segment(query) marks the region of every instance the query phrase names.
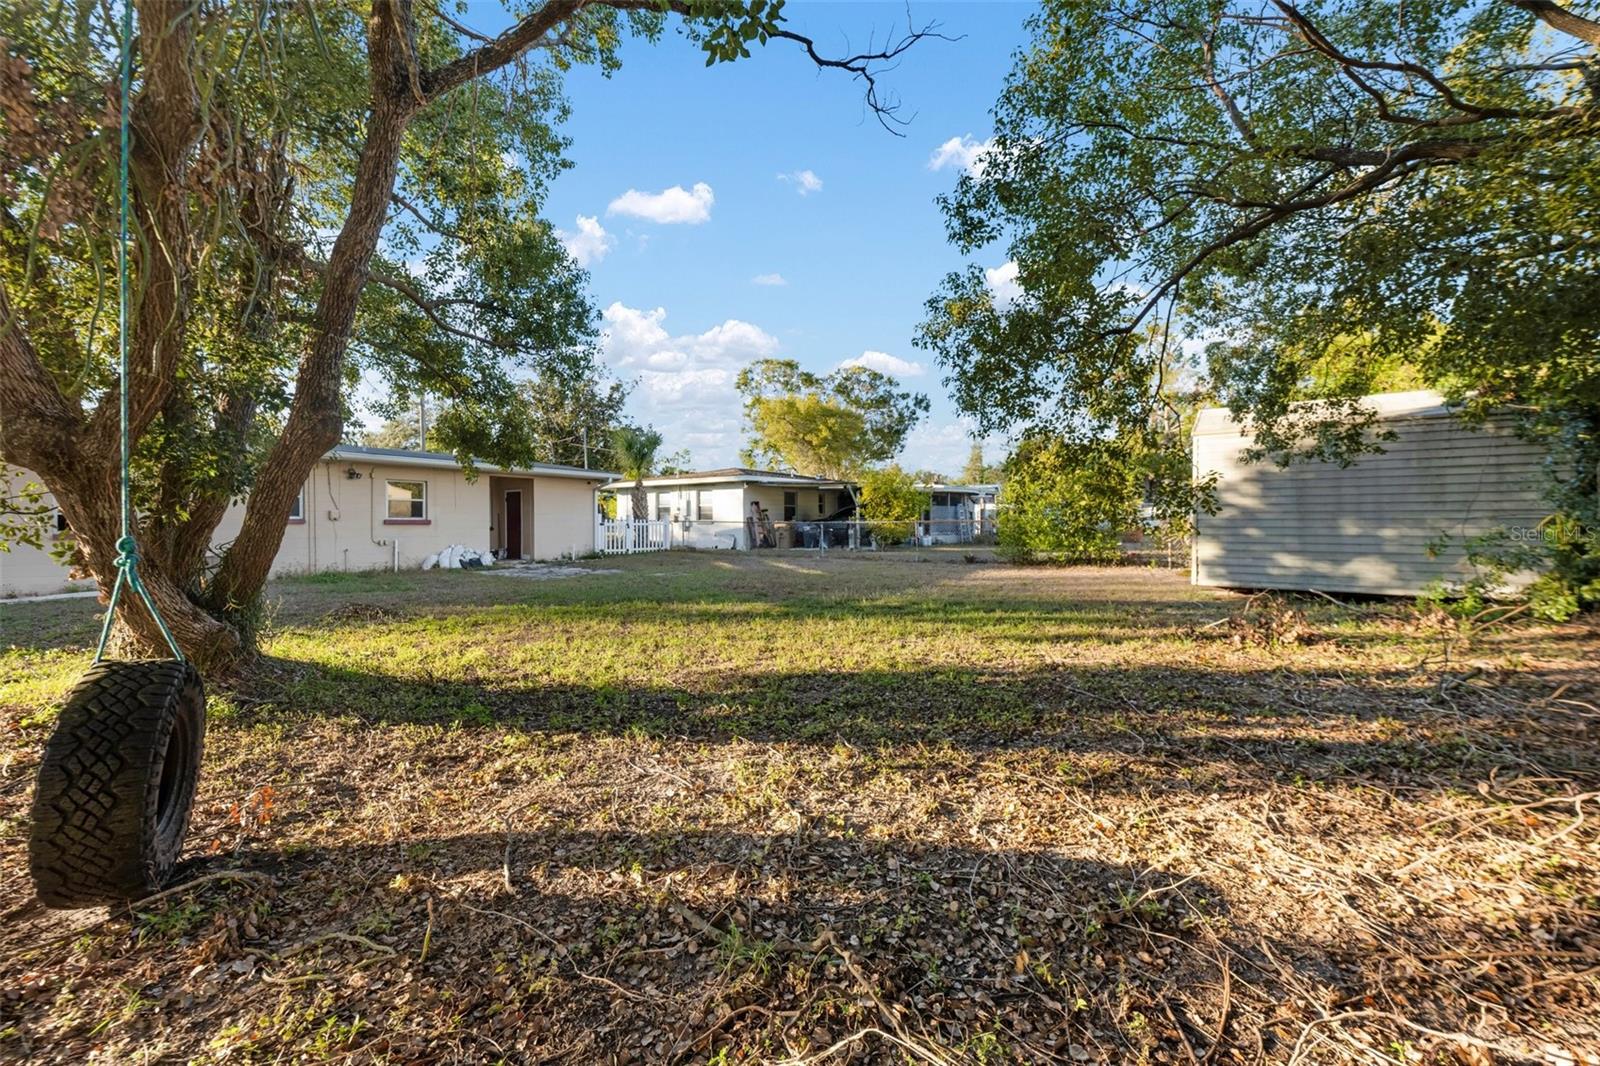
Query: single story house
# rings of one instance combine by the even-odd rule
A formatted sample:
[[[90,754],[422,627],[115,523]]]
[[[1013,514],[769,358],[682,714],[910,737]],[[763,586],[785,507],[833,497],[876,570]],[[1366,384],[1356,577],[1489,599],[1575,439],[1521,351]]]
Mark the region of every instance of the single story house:
[[[1326,462],[1297,463],[1283,469],[1268,461],[1245,463],[1242,454],[1251,437],[1223,408],[1200,411],[1193,432],[1192,457],[1194,477],[1218,474],[1218,513],[1195,515],[1192,581],[1197,585],[1414,596],[1436,582],[1456,582],[1473,576],[1463,542],[1504,527],[1521,536],[1537,536],[1548,507],[1541,499],[1540,483],[1545,451],[1515,435],[1509,416],[1491,418],[1480,428],[1466,426],[1437,392],[1416,391],[1368,396],[1363,402],[1378,414],[1376,429],[1392,431],[1397,437],[1347,468]]]
[[[914,486],[930,495],[930,505],[923,511],[921,535],[928,543],[965,543],[994,535],[999,484],[950,484],[939,482],[919,483]]]
[[[492,551],[498,558],[539,560],[586,554],[596,549],[597,491],[616,474],[547,463],[509,469],[481,463],[473,480],[449,454],[339,444],[317,463],[287,517],[285,534],[273,566],[273,576],[329,571],[417,567],[427,557],[453,544]],[[10,553],[0,553],[0,596],[34,595],[91,587],[93,582],[77,581],[46,552],[14,544]],[[229,508],[215,534],[215,544],[222,547],[236,536],[244,517],[243,501]],[[69,536],[59,511],[54,514],[53,537]],[[15,484],[38,480],[28,472],[12,469]]]
[[[852,483],[773,471],[744,468],[726,468],[644,478],[648,511],[638,519],[669,522],[671,544],[676,547],[743,549],[778,546],[781,524],[824,520],[853,509]],[[632,520],[632,480],[609,483],[607,491],[616,493],[618,519]]]

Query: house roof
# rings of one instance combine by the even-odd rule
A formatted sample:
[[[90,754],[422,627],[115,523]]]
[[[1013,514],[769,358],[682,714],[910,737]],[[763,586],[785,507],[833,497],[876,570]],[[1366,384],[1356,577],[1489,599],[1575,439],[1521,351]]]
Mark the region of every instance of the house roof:
[[[784,472],[737,467],[656,476],[641,479],[645,487],[661,487],[716,483],[739,483],[791,487],[822,488],[842,488],[852,483],[835,479],[826,479]],[[631,489],[635,483],[631,480],[618,480],[607,487],[615,489]]]
[[[461,466],[453,454],[445,453],[341,444],[334,447],[324,456],[324,460],[357,461],[386,465],[430,466],[460,470]],[[504,467],[487,463],[476,463],[476,467],[483,471],[514,476],[538,476],[571,478],[604,482],[614,481],[619,476],[612,472],[555,464],[535,463],[517,467]]]
[[[913,486],[919,489],[949,494],[968,495],[995,495],[1001,486],[997,483],[964,484],[936,482],[918,482]]]

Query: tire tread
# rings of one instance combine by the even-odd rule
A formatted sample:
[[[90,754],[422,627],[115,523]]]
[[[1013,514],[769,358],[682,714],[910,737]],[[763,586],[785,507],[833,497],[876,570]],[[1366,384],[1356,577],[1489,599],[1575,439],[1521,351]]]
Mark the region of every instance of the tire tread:
[[[198,673],[189,665],[172,660],[102,662],[92,666],[67,697],[40,764],[34,799],[29,863],[38,895],[48,906],[67,907],[137,898],[157,889],[170,872],[187,823],[204,731],[204,693]],[[194,750],[176,842],[157,840],[151,776],[161,774],[162,757],[179,715],[194,714]]]

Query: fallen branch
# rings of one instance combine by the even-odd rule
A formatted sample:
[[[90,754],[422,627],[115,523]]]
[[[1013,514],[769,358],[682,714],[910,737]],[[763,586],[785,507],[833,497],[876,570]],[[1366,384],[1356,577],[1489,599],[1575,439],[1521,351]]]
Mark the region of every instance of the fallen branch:
[[[253,871],[230,869],[207,874],[148,896],[128,905],[127,909],[130,913],[135,909],[189,890],[203,884],[220,880],[252,880],[272,883],[272,878],[265,873]],[[107,921],[112,916],[108,914]]]
[[[869,1027],[858,1031],[842,1039],[815,1055],[778,1060],[784,1066],[808,1066],[825,1061],[846,1048],[870,1036],[876,1036],[886,1040],[900,1047],[908,1053],[925,1061],[944,1065],[949,1061],[939,1057],[927,1057],[927,1053],[920,1047],[907,1042],[894,1034],[875,1027]]]
[[[1319,1026],[1333,1026],[1341,1022],[1373,1018],[1387,1020],[1428,1036],[1453,1041],[1518,1060],[1540,1059],[1539,1055],[1531,1051],[1477,1038],[1464,1033],[1442,1031],[1418,1023],[1392,1012],[1367,1009],[1344,1012],[1314,1019],[1304,1027],[1288,1060],[1289,1066],[1295,1066],[1300,1061],[1305,1042],[1315,1028]]]
[[[396,955],[395,949],[358,934],[339,931],[330,931],[296,943],[275,956],[279,960],[289,958],[322,943],[332,940],[337,940],[356,944],[386,955]]]

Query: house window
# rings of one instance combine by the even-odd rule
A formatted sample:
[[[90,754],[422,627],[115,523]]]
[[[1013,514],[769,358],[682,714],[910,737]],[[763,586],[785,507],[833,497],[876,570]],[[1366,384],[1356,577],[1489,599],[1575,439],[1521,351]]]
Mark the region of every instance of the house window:
[[[671,519],[672,513],[670,506],[661,505],[656,508],[656,519],[659,521],[666,521]]]
[[[819,491],[817,498],[817,512],[819,518],[825,518],[827,514],[825,502],[825,493]]]
[[[695,510],[696,520],[708,522],[713,521],[713,501],[714,495],[711,490],[697,490],[695,494],[696,499]]]
[[[397,480],[386,481],[387,520],[427,520],[426,495],[427,482],[423,481]]]
[[[789,491],[784,493],[783,502],[783,520],[787,522],[793,521],[796,517],[797,511],[797,492]]]
[[[299,522],[304,521],[304,488],[303,486],[292,503],[288,518],[289,522]]]
[[[55,513],[54,518],[54,529],[57,534],[61,534],[68,531],[68,524],[63,511],[58,509]]]

